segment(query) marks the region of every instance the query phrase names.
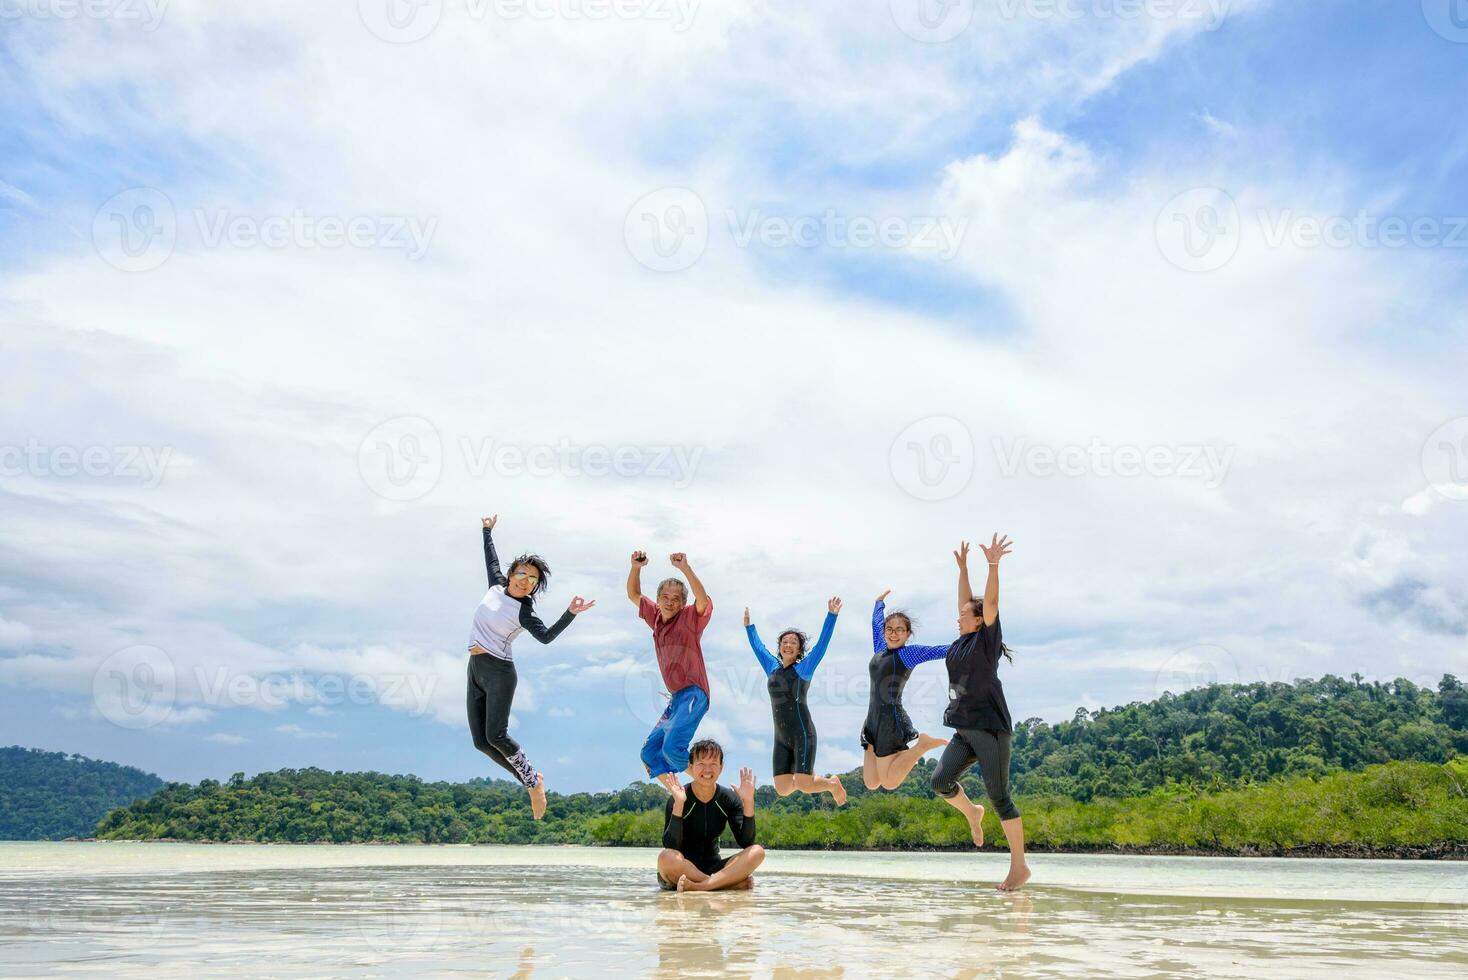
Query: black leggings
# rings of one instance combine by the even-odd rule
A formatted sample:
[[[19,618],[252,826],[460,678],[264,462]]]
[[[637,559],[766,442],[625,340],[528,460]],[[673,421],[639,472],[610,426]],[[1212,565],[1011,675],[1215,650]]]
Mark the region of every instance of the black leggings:
[[[975,762],[979,764],[986,792],[1002,821],[1018,818],[1020,814],[1009,794],[1009,772],[1011,748],[1011,733],[971,729],[961,729],[954,732],[938,763],[931,781],[933,791],[944,798],[953,798],[959,791],[958,780]]]
[[[469,657],[467,695],[468,720],[474,746],[512,774],[517,781],[527,786],[534,784],[534,774],[526,761],[519,745],[508,733],[509,714],[518,676],[513,662],[486,653]]]

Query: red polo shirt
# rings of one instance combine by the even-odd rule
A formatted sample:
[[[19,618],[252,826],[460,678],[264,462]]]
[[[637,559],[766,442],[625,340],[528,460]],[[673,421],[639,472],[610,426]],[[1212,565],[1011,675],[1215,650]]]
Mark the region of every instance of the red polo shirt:
[[[709,687],[700,640],[701,636],[711,617],[713,606],[710,598],[705,612],[699,616],[694,602],[690,602],[671,620],[663,621],[658,605],[642,595],[639,605],[639,616],[652,628],[657,657],[662,677],[670,694],[691,686],[697,686],[708,695]]]

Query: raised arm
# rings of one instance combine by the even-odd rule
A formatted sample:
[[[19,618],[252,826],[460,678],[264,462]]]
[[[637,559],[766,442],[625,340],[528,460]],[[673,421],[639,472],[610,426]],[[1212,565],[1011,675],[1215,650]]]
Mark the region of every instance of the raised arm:
[[[1000,560],[1011,550],[1011,543],[1007,537],[995,534],[989,547],[979,546],[988,561],[988,573],[984,596],[984,612],[983,621],[986,626],[992,626],[998,620],[999,578],[998,569]]]
[[[497,520],[497,515],[490,517],[482,518],[482,537],[488,581],[490,587],[497,585],[503,586],[507,584],[507,580],[501,570],[497,555],[492,538],[492,530]]]
[[[882,653],[887,649],[885,639],[885,610],[884,599],[892,590],[888,590],[876,599],[873,611],[872,627],[873,633],[873,653]]]
[[[831,640],[842,603],[840,599],[833,597],[828,604],[828,612],[823,624],[820,635],[814,647],[796,666],[797,673],[801,678],[809,680],[823,657]]]
[[[908,645],[903,647],[899,655],[902,662],[909,670],[920,664],[945,657],[950,645]]]
[[[721,787],[719,792],[720,804],[738,847],[742,849],[750,846],[756,839],[756,830],[754,810],[754,794],[755,788],[752,769],[745,767],[741,769],[741,780],[737,791]]]
[[[642,551],[634,551],[631,556],[631,565],[626,585],[626,595],[632,603],[640,607],[642,595],[640,584],[640,573],[642,568],[648,561],[646,553]]]
[[[954,551],[954,556],[958,565],[958,609],[960,613],[973,597],[973,593],[971,589],[967,564],[970,547],[968,541],[963,541],[959,550]]]
[[[701,581],[692,569],[688,561],[685,553],[674,553],[670,558],[672,565],[687,577],[695,599],[695,608],[698,615],[703,616],[708,612],[709,598]]]
[[[751,622],[748,608],[746,607],[744,615],[747,638],[758,662],[767,676],[771,674],[781,666],[780,661],[770,653],[761,640],[755,627]]]
[[[663,839],[664,847],[676,850],[681,848],[684,828],[682,814],[685,797],[680,799],[670,796],[665,805],[665,827]]]

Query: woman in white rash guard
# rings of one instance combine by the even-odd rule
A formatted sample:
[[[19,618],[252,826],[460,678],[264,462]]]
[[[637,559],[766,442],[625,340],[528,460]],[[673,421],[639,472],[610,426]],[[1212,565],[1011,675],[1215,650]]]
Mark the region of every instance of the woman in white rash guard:
[[[530,764],[517,742],[508,735],[509,718],[517,677],[510,646],[519,634],[526,631],[542,643],[550,643],[569,625],[575,616],[595,606],[576,595],[560,618],[549,628],[534,614],[533,599],[545,589],[550,572],[545,560],[534,554],[521,555],[513,561],[508,577],[501,571],[491,534],[498,515],[482,519],[482,536],[489,586],[475,613],[470,632],[467,701],[469,725],[475,747],[512,774],[529,792],[534,820],[542,819],[546,806],[544,776]]]

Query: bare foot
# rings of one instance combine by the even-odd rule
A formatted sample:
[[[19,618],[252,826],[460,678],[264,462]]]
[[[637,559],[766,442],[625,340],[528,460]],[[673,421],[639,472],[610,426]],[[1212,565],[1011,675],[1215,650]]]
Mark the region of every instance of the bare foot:
[[[754,884],[754,878],[752,875],[730,886],[728,890],[744,890],[751,889]]]
[[[836,777],[829,777],[835,782],[832,791],[833,800],[838,807],[844,805],[847,801],[847,792],[842,782]]]
[[[948,745],[948,740],[936,738],[925,733],[919,733],[916,747],[925,753],[935,748]]]
[[[976,847],[982,848],[985,842],[982,822],[985,812],[985,807],[980,804],[972,804],[971,809],[965,812],[965,815],[971,830],[971,836]]]
[[[1021,865],[1018,869],[1012,868],[1007,878],[995,887],[1002,891],[1017,891],[1031,878],[1031,872],[1027,865]]]
[[[693,881],[685,874],[680,876],[677,885],[678,892],[691,891],[702,891],[706,890],[705,883]]]
[[[533,819],[538,821],[542,818],[546,810],[547,802],[544,784],[544,778],[542,774],[537,774],[536,784],[529,788]]]

